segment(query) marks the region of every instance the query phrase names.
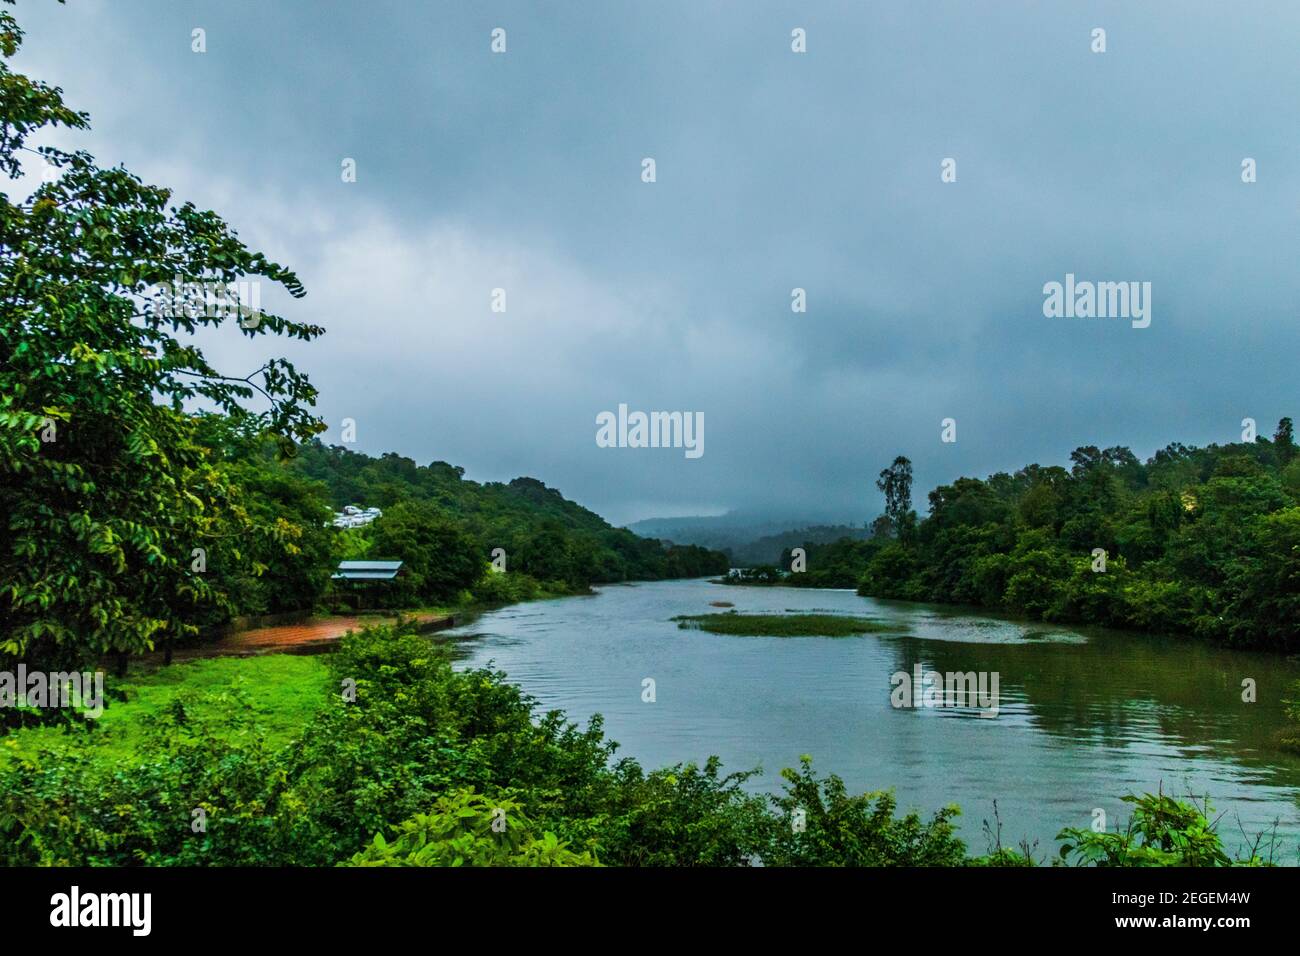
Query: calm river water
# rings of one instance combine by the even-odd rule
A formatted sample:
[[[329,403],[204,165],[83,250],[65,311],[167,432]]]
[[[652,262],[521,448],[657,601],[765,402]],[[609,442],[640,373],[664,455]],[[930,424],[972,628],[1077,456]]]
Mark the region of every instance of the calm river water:
[[[1125,793],[1153,791],[1211,796],[1229,849],[1278,822],[1277,862],[1296,865],[1300,838],[1300,758],[1277,749],[1274,736],[1286,725],[1283,698],[1292,697],[1300,666],[1278,657],[1122,633],[1011,621],[936,606],[877,601],[848,591],[731,587],[698,580],[602,587],[596,595],[518,605],[487,613],[456,632],[468,667],[492,662],[547,709],[559,708],[583,723],[593,713],[604,714],[607,734],[647,768],[719,755],[728,769],[763,768],[752,788],[779,789],[779,771],[809,753],[819,773],[838,773],[853,791],[894,787],[901,806],[928,812],[953,801],[962,807],[961,830],[974,852],[986,850],[982,821],[992,819],[995,799],[1005,845],[1027,838],[1051,855],[1061,826],[1090,826],[1094,808],[1104,808],[1111,827],[1128,816]],[[714,612],[711,601],[732,601],[740,612],[860,614],[899,624],[906,633],[834,638],[735,637],[679,629],[672,616]],[[890,704],[891,675],[920,663],[927,672],[998,672],[1000,704],[996,718],[981,717],[975,708],[897,709]],[[1255,679],[1259,700],[1242,703],[1242,679]],[[656,702],[642,702],[642,680],[654,679]]]

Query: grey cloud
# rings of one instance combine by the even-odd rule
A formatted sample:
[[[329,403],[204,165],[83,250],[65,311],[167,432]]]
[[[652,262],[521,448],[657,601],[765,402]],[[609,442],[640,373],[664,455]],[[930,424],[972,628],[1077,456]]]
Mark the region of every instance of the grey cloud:
[[[484,480],[531,473],[617,520],[730,506],[829,507],[863,520],[878,507],[871,477],[898,452],[916,461],[918,487],[1035,461],[1062,462],[1076,444],[1128,444],[1143,456],[1169,441],[1230,440],[1245,414],[1269,423],[1294,408],[1297,176],[1293,129],[1300,70],[1291,42],[1300,16],[1293,4],[1259,3],[1226,12],[1220,4],[842,3],[473,4],[73,3],[18,6],[29,35],[24,64],[92,113],[91,151],[220,210],[248,237],[300,269],[310,295],[292,306],[330,329],[324,340],[288,350],[322,387],[325,417],[357,416],[363,449],[453,460]],[[1064,276],[1152,281],[1156,310],[1151,328],[1042,317],[1041,285]],[[706,456],[596,449],[594,416],[617,405],[705,412]],[[486,310],[491,287],[508,287],[507,317]],[[489,55],[488,31],[507,28],[509,53]],[[808,28],[809,54],[789,53],[791,27]],[[255,357],[223,339],[210,346],[234,363]],[[958,444],[939,443],[939,419],[958,418]],[[339,183],[341,157],[358,158],[359,182]],[[1108,29],[1108,53],[1088,52],[1092,27]],[[1239,182],[1242,157],[1258,159],[1259,183]],[[808,289],[809,313],[789,312],[792,287]],[[208,54],[188,51],[193,26],[208,30]],[[939,183],[939,161],[957,158],[958,183]],[[639,182],[641,157],[657,159],[659,182]]]

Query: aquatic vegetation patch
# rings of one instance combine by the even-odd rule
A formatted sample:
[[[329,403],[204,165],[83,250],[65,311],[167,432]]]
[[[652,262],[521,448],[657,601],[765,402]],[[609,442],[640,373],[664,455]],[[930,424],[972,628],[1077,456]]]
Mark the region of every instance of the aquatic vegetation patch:
[[[742,636],[779,636],[783,637],[816,636],[840,637],[883,632],[901,632],[900,626],[863,617],[823,614],[743,614],[733,611],[726,613],[676,616],[672,620],[677,621],[679,629],[696,629],[718,634]]]

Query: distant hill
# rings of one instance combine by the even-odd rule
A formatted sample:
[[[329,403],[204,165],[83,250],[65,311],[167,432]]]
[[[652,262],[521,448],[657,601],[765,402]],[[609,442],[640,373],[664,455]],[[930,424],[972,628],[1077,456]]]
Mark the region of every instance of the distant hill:
[[[818,525],[805,528],[789,530],[760,538],[731,552],[732,565],[738,567],[750,567],[758,565],[778,565],[785,550],[809,544],[829,544],[846,538],[859,541],[871,538],[870,530],[861,526],[838,525]]]
[[[783,549],[811,542],[819,543],[830,542],[846,537],[859,540],[869,537],[869,531],[863,526],[826,521],[828,516],[810,516],[772,515],[743,511],[732,511],[723,515],[646,519],[629,525],[628,529],[641,536],[692,545],[727,552],[734,567],[777,563]]]

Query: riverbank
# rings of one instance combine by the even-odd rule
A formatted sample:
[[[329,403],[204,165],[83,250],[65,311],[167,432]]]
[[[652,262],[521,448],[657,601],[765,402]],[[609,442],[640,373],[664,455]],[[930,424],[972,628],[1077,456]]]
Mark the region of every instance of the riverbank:
[[[185,732],[192,740],[208,737],[234,746],[252,737],[271,748],[285,745],[301,733],[326,700],[328,670],[322,658],[285,653],[178,660],[164,667],[141,661],[134,664],[125,678],[107,677],[110,698],[100,718],[76,726],[38,726],[15,729],[0,737],[0,770],[30,763],[37,766],[88,765],[127,771],[147,760],[158,737],[174,730]]]
[[[309,615],[290,623],[273,624],[234,631],[207,645],[176,649],[169,664],[161,650],[131,658],[124,676],[105,676],[109,699],[101,717],[78,726],[50,725],[15,729],[0,737],[0,767],[34,759],[103,762],[109,766],[129,767],[142,761],[153,729],[175,723],[197,734],[213,734],[215,740],[234,742],[252,732],[274,747],[300,733],[320,708],[325,697],[327,665],[310,657],[335,651],[346,637],[372,629],[395,628],[413,635],[426,636],[468,624],[484,613],[523,602],[468,603],[452,608],[426,608],[344,615]],[[547,593],[532,600],[552,600],[559,595]]]
[[[1102,858],[1114,865],[1229,865],[1234,862],[1207,819],[1213,808],[1163,797],[1143,797],[1133,805],[1143,836],[1096,833],[1058,820],[1059,837],[1048,847],[1002,845],[1000,832],[984,854],[971,848],[955,829],[960,810],[949,801],[932,813],[905,811],[891,791],[851,792],[837,776],[814,773],[811,757],[802,757],[781,774],[781,790],[767,795],[747,791],[752,772],[725,772],[716,758],[645,771],[635,760],[617,760],[596,718],[581,731],[562,712],[541,716],[531,700],[499,672],[457,669],[424,638],[388,626],[345,636],[335,654],[315,657],[268,655],[180,663],[141,683],[135,707],[122,710],[106,742],[82,741],[76,757],[54,751],[11,752],[0,770],[0,863],[8,865],[304,866],[357,865],[876,866],[1026,866],[1064,859],[1079,864]],[[258,712],[258,697],[289,685],[307,691],[300,707]],[[509,821],[508,840],[492,824],[503,811]],[[281,683],[261,681],[275,669],[285,669]],[[1262,852],[1241,858],[1256,865],[1271,859]],[[295,726],[266,727],[292,713]]]
[[[336,645],[345,634],[368,627],[409,622],[418,633],[429,633],[454,627],[457,623],[456,614],[441,610],[345,615],[314,615],[296,623],[271,625],[237,631],[208,644],[173,651],[172,662],[215,657],[238,656],[273,653],[304,654],[320,653]],[[165,652],[156,651],[138,658],[145,663],[161,663]]]
[[[1220,647],[1231,646],[1212,636],[1182,631],[1162,631],[1155,634],[1121,624],[1102,624],[1082,616],[1065,615],[1048,618],[1020,613],[1010,610],[952,601],[927,601],[865,593],[860,587],[849,585],[819,585],[795,583],[791,573],[782,577],[769,579],[765,576],[712,578],[707,583],[733,588],[754,589],[788,588],[793,590],[813,592],[838,592],[851,591],[859,596],[891,604],[919,608],[943,607],[955,613],[978,615],[1031,625],[1103,629],[1114,634],[1129,634],[1142,639],[1157,636],[1162,639]],[[1300,654],[1287,648],[1245,645],[1242,650],[1273,655],[1300,663]],[[1300,753],[1300,743],[1293,748]]]

